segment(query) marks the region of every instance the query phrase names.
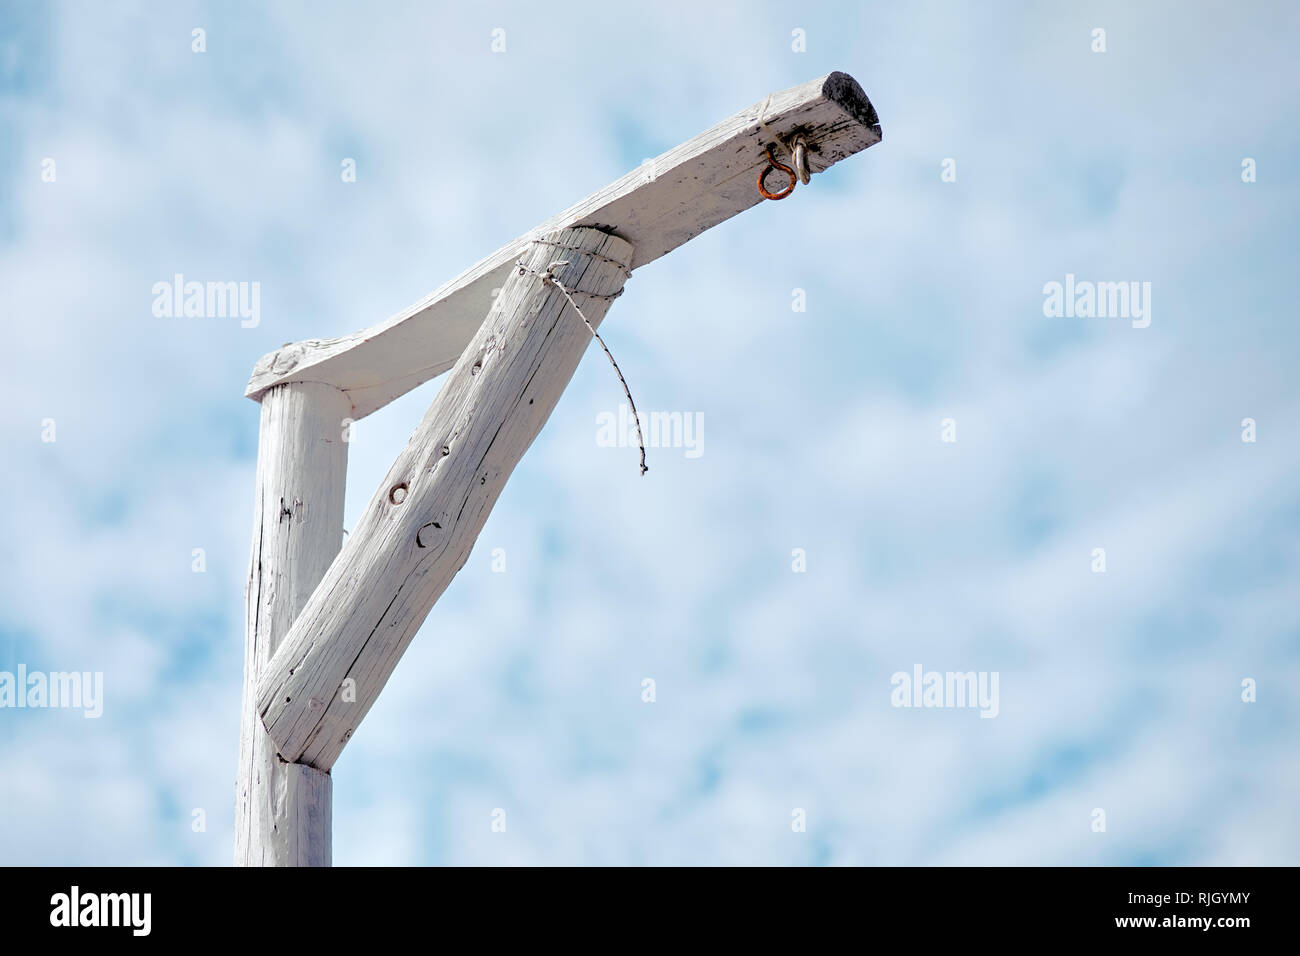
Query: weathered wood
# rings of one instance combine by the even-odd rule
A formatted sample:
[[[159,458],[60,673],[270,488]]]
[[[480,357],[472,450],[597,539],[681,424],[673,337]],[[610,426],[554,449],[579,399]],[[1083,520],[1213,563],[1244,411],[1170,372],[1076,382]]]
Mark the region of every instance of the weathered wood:
[[[452,367],[477,331],[492,302],[492,290],[503,286],[510,265],[534,238],[574,225],[600,226],[634,244],[633,269],[658,258],[702,232],[762,201],[755,185],[757,175],[766,165],[765,146],[776,145],[776,155],[790,165],[779,144],[801,133],[810,145],[809,166],[813,174],[880,141],[881,131],[876,112],[855,79],[837,71],[812,82],[775,94],[633,171],[492,254],[412,306],[369,329],[336,339],[314,339],[292,344],[264,356],[256,366],[245,393],[255,399],[273,385],[294,381],[315,381],[332,385],[348,393],[356,419],[367,415],[408,391]]]
[[[253,548],[246,594],[246,638],[240,756],[237,785],[235,864],[251,866],[329,866],[331,861],[331,777],[318,768],[281,761],[259,718],[255,689],[259,678],[341,547],[347,452],[343,420],[352,416],[352,407],[345,394],[329,385],[307,383],[276,386],[262,396]]]
[[[496,301],[335,560],[264,671],[257,690],[257,709],[282,757],[327,771],[364,717],[434,603],[461,568],[508,477],[549,416],[591,340],[591,333],[557,288],[539,278],[553,261],[568,260],[554,272],[595,326],[603,318],[612,296],[622,290],[634,249],[627,241],[593,228],[570,228],[529,246],[520,257],[524,272],[513,266]]]

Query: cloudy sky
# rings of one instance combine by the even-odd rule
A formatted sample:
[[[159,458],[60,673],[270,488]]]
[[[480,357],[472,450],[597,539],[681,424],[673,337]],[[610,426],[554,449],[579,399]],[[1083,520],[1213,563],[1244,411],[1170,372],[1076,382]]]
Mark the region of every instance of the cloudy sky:
[[[880,112],[884,142],[636,272],[603,328],[642,408],[702,415],[703,454],[652,447],[648,476],[638,477],[635,449],[600,447],[595,421],[624,397],[595,345],[506,489],[476,546],[333,771],[336,864],[1300,864],[1300,485],[1296,227],[1300,206],[1299,14],[1290,4],[566,4],[120,3],[6,3],[0,11],[0,304],[5,400],[0,415],[0,671],[102,671],[104,712],[0,709],[0,863],[227,865],[231,858],[246,581],[259,409],[241,394],[255,360],[286,341],[346,334],[384,319],[563,207],[769,94],[839,69],[856,76]],[[438,388],[435,380],[359,423],[351,446],[346,527],[355,521]],[[151,289],[174,276],[261,284],[261,319],[155,317]],[[915,669],[998,674],[999,710],[893,707],[891,675]],[[1078,280],[1150,283],[1149,322],[1044,315],[1044,285]]]

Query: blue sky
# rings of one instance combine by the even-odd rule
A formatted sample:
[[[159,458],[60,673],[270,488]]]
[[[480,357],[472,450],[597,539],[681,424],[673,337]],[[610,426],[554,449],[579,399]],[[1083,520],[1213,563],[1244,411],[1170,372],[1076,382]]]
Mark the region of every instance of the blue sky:
[[[563,207],[768,94],[840,68],[857,77],[881,114],[885,142],[636,272],[603,328],[641,407],[703,414],[704,455],[652,447],[649,475],[638,478],[635,449],[598,447],[595,420],[623,396],[594,346],[501,498],[475,548],[334,770],[335,863],[1239,864],[1300,862],[1299,408],[1295,311],[1300,91],[1293,60],[1300,15],[1290,4],[900,4],[570,5],[562,18],[535,4],[13,4],[0,10],[0,294],[6,335],[0,502],[10,546],[0,551],[0,669],[104,671],[104,715],[0,709],[0,863],[229,863],[258,408],[241,394],[255,360],[286,341],[344,334],[380,321]],[[351,448],[346,526],[354,522],[439,386],[434,381],[359,423]],[[153,317],[151,287],[174,275],[261,283],[261,322]],[[891,676],[914,667],[999,673],[1000,714],[891,707]],[[1151,323],[1044,316],[1043,285],[1079,279],[1151,282]],[[340,181],[343,158],[357,160],[357,182]],[[507,832],[490,831],[493,809],[507,810]],[[807,832],[791,832],[792,809],[806,810]]]

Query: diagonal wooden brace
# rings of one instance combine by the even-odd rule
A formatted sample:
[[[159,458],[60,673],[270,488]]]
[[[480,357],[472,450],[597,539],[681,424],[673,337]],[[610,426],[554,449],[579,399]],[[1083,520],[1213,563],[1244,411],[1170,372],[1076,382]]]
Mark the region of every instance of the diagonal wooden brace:
[[[548,418],[591,341],[591,333],[556,284],[543,280],[555,262],[554,275],[596,326],[628,277],[634,249],[630,242],[593,227],[573,227],[528,244],[510,271],[497,299],[336,558],[262,672],[256,694],[258,712],[279,754],[287,761],[328,771],[369,709],[429,611],[463,564],[507,479]]]

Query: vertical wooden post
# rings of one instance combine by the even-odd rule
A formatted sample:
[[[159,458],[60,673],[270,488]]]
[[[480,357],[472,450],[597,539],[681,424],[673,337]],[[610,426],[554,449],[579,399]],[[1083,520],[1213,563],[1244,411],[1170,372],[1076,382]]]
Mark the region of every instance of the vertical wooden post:
[[[331,862],[331,778],[328,772],[280,758],[259,717],[255,692],[261,673],[341,548],[347,453],[343,422],[352,416],[352,404],[343,392],[331,386],[313,383],[290,383],[271,388],[261,399],[255,528],[246,597],[246,635],[235,833],[235,864],[241,866],[328,866]]]

